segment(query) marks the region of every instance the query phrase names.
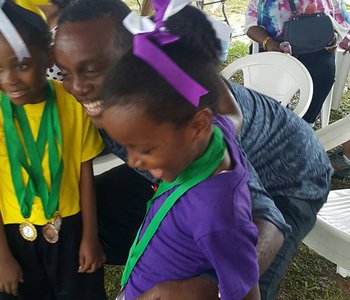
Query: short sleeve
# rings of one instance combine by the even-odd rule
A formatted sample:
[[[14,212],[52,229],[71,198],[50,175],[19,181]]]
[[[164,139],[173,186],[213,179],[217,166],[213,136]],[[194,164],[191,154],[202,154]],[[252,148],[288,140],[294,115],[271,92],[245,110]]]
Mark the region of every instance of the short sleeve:
[[[197,242],[199,247],[203,250],[214,268],[218,278],[220,294],[222,300],[241,300],[252,288],[258,281],[259,275],[257,253],[256,254],[257,230],[253,223],[248,222],[239,228],[228,230],[216,231],[202,237]]]
[[[82,111],[83,115],[82,120],[83,125],[82,140],[82,153],[81,157],[83,162],[87,161],[94,158],[95,157],[99,154],[101,153],[104,148],[104,144],[102,139],[97,129],[91,122],[85,111]]]
[[[270,195],[268,194],[260,180],[258,175],[253,167],[250,162],[246,160],[250,178],[248,182],[248,186],[251,194],[252,204],[252,213],[254,219],[261,219],[266,220],[272,223],[276,226],[282,231],[285,236],[291,233],[291,227],[286,223],[284,218],[282,214],[276,206]]]

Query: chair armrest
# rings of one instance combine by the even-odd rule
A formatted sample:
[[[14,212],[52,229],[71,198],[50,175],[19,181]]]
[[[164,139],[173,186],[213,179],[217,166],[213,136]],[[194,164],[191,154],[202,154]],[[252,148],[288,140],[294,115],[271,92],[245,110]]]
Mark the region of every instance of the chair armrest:
[[[316,133],[320,139],[321,143],[325,149],[327,151],[335,147],[340,145],[349,140],[350,140],[350,115],[347,116],[323,128],[316,131]]]
[[[114,155],[114,154],[111,153],[109,154],[96,157],[93,161],[93,165],[94,175],[100,175],[100,174],[109,170],[115,167],[124,163],[121,159]]]

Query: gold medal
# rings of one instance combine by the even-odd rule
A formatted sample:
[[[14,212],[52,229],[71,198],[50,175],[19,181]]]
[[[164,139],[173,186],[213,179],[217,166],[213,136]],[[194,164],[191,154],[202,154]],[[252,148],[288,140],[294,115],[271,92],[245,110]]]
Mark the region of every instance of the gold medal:
[[[50,223],[47,223],[44,227],[43,225],[42,231],[43,235],[47,242],[51,243],[55,243],[57,242],[59,238],[59,234],[57,229],[55,228],[54,224]]]
[[[29,241],[33,241],[36,239],[37,235],[37,231],[34,225],[28,221],[26,220],[20,224],[19,229],[20,233],[25,240]]]

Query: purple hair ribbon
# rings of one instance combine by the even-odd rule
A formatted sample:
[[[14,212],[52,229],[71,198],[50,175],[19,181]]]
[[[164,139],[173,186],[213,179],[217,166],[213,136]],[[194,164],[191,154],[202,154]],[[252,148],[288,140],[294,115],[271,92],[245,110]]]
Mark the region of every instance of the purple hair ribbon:
[[[162,47],[175,42],[179,40],[179,37],[166,31],[164,13],[169,17],[179,11],[191,1],[187,0],[153,0],[153,6],[156,11],[154,26],[150,26],[151,19],[139,20],[135,20],[135,15],[133,15],[133,20],[124,20],[124,24],[129,31],[135,34],[133,47],[133,54],[141,59],[149,65],[156,71],[180,94],[195,107],[199,106],[200,97],[208,93],[206,89],[192,78],[184,71],[166,54],[162,51]],[[140,28],[134,28],[137,21]],[[168,12],[170,7],[173,12]],[[152,27],[153,31],[148,30]]]
[[[194,80],[185,72],[162,51],[160,47],[153,43],[151,39],[149,39],[148,34],[141,34],[134,37],[134,45],[133,54],[140,58],[148,64],[162,76],[173,88],[193,105],[196,107],[199,105],[200,97],[208,93],[206,89]],[[170,36],[173,42],[176,40],[174,36]],[[159,37],[159,41],[163,39],[163,37]]]

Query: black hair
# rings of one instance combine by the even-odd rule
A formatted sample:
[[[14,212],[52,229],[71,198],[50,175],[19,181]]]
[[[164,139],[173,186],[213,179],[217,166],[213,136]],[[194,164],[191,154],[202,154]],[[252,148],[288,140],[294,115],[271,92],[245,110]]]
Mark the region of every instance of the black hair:
[[[25,9],[11,1],[7,0],[4,4],[2,8],[4,12],[20,34],[27,46],[35,46],[42,50],[47,51],[51,44],[51,40],[52,36],[48,25],[42,17],[35,13],[29,10]]]
[[[59,11],[63,9],[69,5],[70,5],[71,2],[75,0],[51,0],[51,3],[57,7]]]
[[[62,10],[71,4],[71,3],[76,0],[51,0],[51,4],[53,4],[55,6],[56,10],[52,12],[52,14],[50,16],[50,20],[56,20],[59,16]]]
[[[204,14],[193,6],[187,6],[167,20],[166,27],[172,34],[180,36],[180,40],[161,48],[176,64],[196,81],[210,92],[201,97],[199,107],[195,108],[184,98],[161,76],[155,70],[142,60],[135,56],[130,52],[117,62],[105,80],[102,96],[105,108],[115,105],[127,106],[132,105],[142,105],[146,113],[155,121],[159,123],[169,121],[179,127],[184,126],[190,121],[198,110],[207,107],[211,108],[213,112],[217,112],[218,102],[226,88],[219,75],[218,62],[218,56],[221,51],[221,44],[217,38],[214,30]]]
[[[125,28],[122,23],[122,21],[131,11],[129,7],[125,3],[120,0],[76,0],[68,6],[62,10],[58,19],[58,28],[62,25],[67,22],[83,22],[95,20],[104,17],[109,17],[112,22],[114,22],[114,26],[116,42],[116,47],[123,47],[123,49],[130,49],[132,42],[132,36]]]

